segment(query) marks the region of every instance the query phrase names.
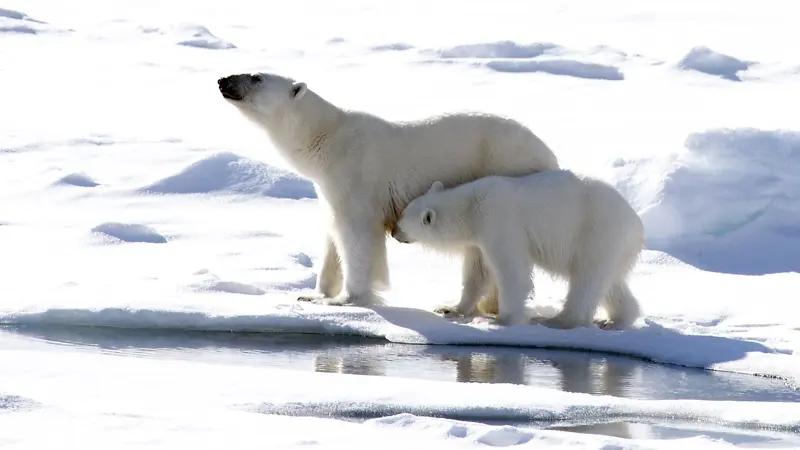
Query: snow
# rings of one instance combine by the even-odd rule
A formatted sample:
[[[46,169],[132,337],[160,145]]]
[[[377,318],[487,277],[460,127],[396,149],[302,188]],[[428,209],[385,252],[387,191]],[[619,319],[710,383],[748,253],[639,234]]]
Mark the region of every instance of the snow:
[[[56,181],[54,184],[59,185],[69,185],[79,187],[95,187],[99,185],[98,183],[86,174],[78,173],[73,173],[66,175]]]
[[[404,448],[409,445],[438,445],[456,448],[478,448],[479,444],[499,446],[510,442],[534,448],[568,442],[575,448],[602,448],[605,444],[624,448],[671,448],[668,443],[643,439],[629,440],[507,426],[493,426],[467,422],[463,419],[499,417],[515,420],[531,417],[554,423],[577,423],[631,416],[664,417],[692,420],[709,419],[718,424],[737,424],[748,429],[797,430],[800,404],[771,402],[754,409],[751,402],[643,401],[562,392],[515,385],[458,384],[447,382],[298,372],[261,367],[251,367],[181,361],[152,360],[111,355],[99,355],[67,350],[63,352],[38,352],[27,350],[8,350],[4,353],[16,363],[0,372],[0,385],[19,393],[11,403],[20,405],[19,411],[2,413],[3,439],[33,447],[52,444],[56,435],[63,446],[80,443],[92,449],[111,444],[125,448],[135,448],[139,445],[185,445],[214,449],[226,439],[245,444],[265,441],[283,448],[314,444],[322,448],[343,448],[348,444],[359,448],[380,443],[386,448]],[[678,441],[693,448],[707,448],[715,443],[709,438],[691,438]],[[41,385],[56,377],[71,389],[41,389]],[[366,421],[347,423],[330,418],[369,417]],[[34,433],[45,422],[50,433]],[[135,427],[135,433],[120,432]]]
[[[138,190],[143,193],[176,194],[222,192],[238,194],[250,194],[257,193],[268,197],[296,199],[307,198],[317,198],[312,183],[289,172],[228,152],[214,154],[195,162],[179,173],[162,179]]]
[[[91,229],[92,232],[101,234],[120,241],[125,242],[158,243],[166,243],[168,239],[151,227],[141,224],[132,224],[113,222],[105,222]]]
[[[738,128],[734,129],[715,129],[689,134],[685,144],[687,152],[671,163],[658,178],[647,182],[660,184],[651,190],[658,193],[658,200],[641,211],[648,235],[648,247],[666,252],[700,268],[727,273],[758,274],[800,271],[800,222],[794,219],[800,216],[800,175],[793,169],[800,166],[800,133],[792,131]],[[698,195],[697,189],[702,189],[702,195]]]
[[[254,5],[250,2],[148,2],[88,0],[78,8],[53,0],[6,0],[0,8],[0,249],[0,324],[5,327],[77,326],[276,333],[349,334],[414,345],[486,344],[516,347],[551,347],[618,353],[671,365],[778,378],[794,389],[800,386],[800,316],[795,313],[800,289],[800,120],[787,93],[798,91],[800,61],[788,36],[794,34],[793,4],[712,1],[636,3],[614,0],[548,3],[418,2],[375,4],[359,0]],[[315,285],[323,226],[315,187],[280,159],[264,135],[221,99],[215,87],[219,75],[265,69],[299,78],[333,103],[399,120],[466,108],[510,115],[528,125],[556,151],[563,165],[613,182],[641,215],[646,226],[647,248],[630,282],[647,315],[633,331],[552,330],[539,326],[497,327],[481,321],[448,321],[429,312],[441,303],[455,301],[460,287],[459,261],[389,241],[392,290],[385,292],[386,306],[371,308],[317,306],[294,301]],[[800,432],[798,404],[788,401],[640,400],[507,384],[485,385],[305,372],[72,351],[47,351],[1,342],[0,384],[0,447],[167,448],[269,445],[278,448],[485,448],[730,448],[734,445],[705,436],[666,441],[638,435],[626,439],[514,425],[480,424],[542,421],[584,424],[640,419],[732,426],[757,432]],[[536,272],[536,294],[528,304],[531,315],[552,316],[562,304],[565,285]]]
[[[7,33],[37,34],[47,30],[46,23],[32,18],[26,14],[19,11],[2,8],[0,8],[0,34]]]
[[[755,63],[742,61],[734,57],[716,52],[704,46],[700,46],[692,49],[678,62],[678,68],[685,70],[692,70],[720,77],[732,81],[742,81],[739,72],[745,71]]]

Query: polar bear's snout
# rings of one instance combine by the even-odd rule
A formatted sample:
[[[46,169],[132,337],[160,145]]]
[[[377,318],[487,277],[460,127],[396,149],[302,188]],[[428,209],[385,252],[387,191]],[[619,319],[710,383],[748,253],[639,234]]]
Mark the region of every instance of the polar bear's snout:
[[[239,74],[232,75],[226,76],[218,79],[218,87],[223,97],[230,100],[240,101],[244,99],[247,93],[253,85],[257,84],[261,81],[259,75]]]
[[[401,230],[399,226],[395,224],[390,231],[391,236],[398,242],[407,244],[410,243],[414,242]]]

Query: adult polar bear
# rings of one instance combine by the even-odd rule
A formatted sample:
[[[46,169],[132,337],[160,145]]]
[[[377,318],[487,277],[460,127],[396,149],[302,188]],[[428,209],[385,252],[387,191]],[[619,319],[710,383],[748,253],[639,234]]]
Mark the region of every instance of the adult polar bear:
[[[572,328],[591,324],[598,307],[603,301],[609,320],[600,324],[607,329],[620,329],[630,327],[640,317],[640,305],[630,290],[626,278],[636,262],[643,245],[644,229],[641,219],[623,196],[611,185],[601,180],[579,175],[567,170],[556,170],[515,177],[491,176],[448,189],[438,182],[433,183],[427,193],[413,200],[401,214],[394,237],[401,242],[414,242],[450,253],[478,249],[484,256],[489,272],[464,281],[462,300],[458,305],[439,308],[446,315],[472,315],[487,282],[496,280],[499,290],[498,324],[515,325],[528,321],[524,312],[525,301],[532,288],[531,275],[534,263],[552,274],[568,279],[569,287],[563,310],[555,316],[544,320],[545,325],[554,328]]]
[[[375,290],[390,286],[385,235],[394,229],[401,211],[414,198],[424,193],[437,180],[452,186],[490,175],[518,175],[558,168],[557,158],[544,142],[521,124],[513,120],[486,114],[448,114],[411,122],[392,122],[364,112],[343,109],[327,101],[302,82],[273,73],[241,73],[218,78],[218,88],[222,96],[252,122],[264,130],[276,148],[298,173],[312,181],[330,220],[316,287],[316,294],[298,298],[324,304],[368,306],[376,302]],[[466,254],[462,263],[465,279],[486,269],[480,252]],[[496,296],[484,300],[484,311],[496,312]]]

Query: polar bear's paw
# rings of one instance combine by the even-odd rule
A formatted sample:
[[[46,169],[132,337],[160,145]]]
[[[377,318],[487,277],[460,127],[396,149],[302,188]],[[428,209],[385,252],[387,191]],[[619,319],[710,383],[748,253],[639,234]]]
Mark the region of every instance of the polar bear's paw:
[[[309,302],[314,303],[318,300],[320,300],[324,297],[318,294],[308,294],[306,295],[301,295],[297,297],[297,301],[302,302]]]
[[[435,308],[433,312],[446,318],[461,318],[465,317],[465,314],[458,310],[457,306],[453,305],[443,305]]]
[[[610,331],[619,331],[628,329],[632,327],[632,323],[624,321],[617,321],[609,319],[603,319],[601,320],[595,320],[594,323],[597,327],[603,330]]]

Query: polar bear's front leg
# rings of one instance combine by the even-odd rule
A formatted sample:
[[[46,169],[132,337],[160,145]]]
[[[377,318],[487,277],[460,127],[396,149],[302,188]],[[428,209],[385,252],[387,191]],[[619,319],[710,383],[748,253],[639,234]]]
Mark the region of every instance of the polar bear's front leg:
[[[482,249],[485,260],[488,264],[491,278],[497,282],[498,294],[499,312],[495,323],[502,325],[516,325],[528,322],[525,312],[525,302],[529,294],[534,289],[531,274],[533,266],[526,248],[520,248],[518,242],[526,242],[523,240],[516,239],[506,234],[495,239]]]
[[[335,225],[336,247],[341,260],[343,272],[344,290],[334,297],[330,297],[314,300],[315,303],[330,305],[349,305],[368,306],[374,304],[375,296],[372,289],[373,275],[373,265],[375,261],[376,254],[380,255],[380,251],[375,248],[380,245],[382,239],[385,246],[385,237],[379,221],[369,214],[361,214],[357,212],[337,215]]]
[[[343,277],[340,260],[332,234],[334,230],[329,230],[326,235],[325,241],[322,249],[321,262],[316,282],[315,293],[310,295],[303,295],[298,297],[298,301],[313,301],[317,299],[334,297],[341,292],[343,281]]]

